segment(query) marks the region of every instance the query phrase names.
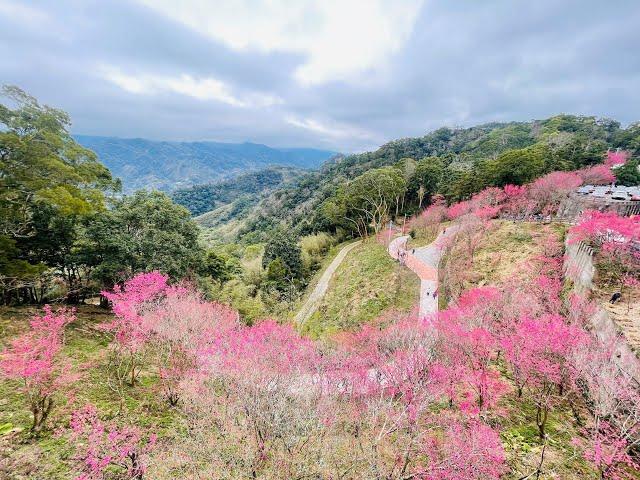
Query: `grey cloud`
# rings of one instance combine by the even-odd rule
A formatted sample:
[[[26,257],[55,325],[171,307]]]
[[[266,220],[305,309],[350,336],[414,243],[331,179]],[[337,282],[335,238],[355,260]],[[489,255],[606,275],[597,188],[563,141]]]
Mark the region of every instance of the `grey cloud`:
[[[636,31],[640,21],[640,4],[632,0],[611,2],[545,0],[529,2],[467,0],[462,2],[430,1],[423,8],[408,42],[391,60],[387,67],[373,72],[361,83],[334,82],[305,88],[296,83],[292,73],[305,59],[300,55],[233,50],[140,6],[127,2],[32,2],[32,6],[46,11],[55,22],[48,28],[35,28],[0,16],[0,82],[20,85],[45,102],[67,110],[74,120],[73,132],[79,133],[164,139],[244,141],[251,140],[277,146],[317,146],[349,151],[370,148],[390,139],[421,134],[443,125],[470,125],[481,122],[539,118],[562,112],[610,116],[626,123],[640,119],[640,41]],[[265,108],[239,108],[176,94],[139,95],[127,92],[100,77],[96,65],[111,64],[127,72],[172,75],[213,76],[225,82],[240,94],[258,92],[281,97],[285,103]],[[327,125],[346,125],[371,133],[371,138],[334,136],[293,126],[285,120],[289,116],[314,119]]]

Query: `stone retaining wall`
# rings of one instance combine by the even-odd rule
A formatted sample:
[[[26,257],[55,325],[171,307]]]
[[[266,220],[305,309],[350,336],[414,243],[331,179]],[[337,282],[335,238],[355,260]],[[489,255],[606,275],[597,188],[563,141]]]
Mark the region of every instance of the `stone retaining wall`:
[[[587,297],[593,288],[593,277],[595,273],[595,268],[593,260],[593,249],[589,246],[582,242],[571,242],[569,236],[565,242],[564,273],[566,278],[570,279],[573,283],[573,292]],[[592,331],[605,342],[619,335],[620,330],[611,317],[600,305],[590,320]],[[620,342],[620,349],[618,353],[620,357],[634,356],[635,354],[627,342]]]
[[[593,277],[595,273],[595,268],[593,262],[593,249],[583,242],[570,242],[568,238],[565,244],[565,250],[564,273],[565,277],[570,278],[573,282],[575,291],[580,294],[585,295],[589,293],[593,287]]]
[[[557,219],[562,221],[571,222],[575,221],[581,214],[584,210],[595,210],[603,212],[615,212],[622,216],[640,215],[640,202],[626,201],[616,201],[597,198],[586,195],[581,195],[573,193],[563,201],[559,207],[557,215]]]

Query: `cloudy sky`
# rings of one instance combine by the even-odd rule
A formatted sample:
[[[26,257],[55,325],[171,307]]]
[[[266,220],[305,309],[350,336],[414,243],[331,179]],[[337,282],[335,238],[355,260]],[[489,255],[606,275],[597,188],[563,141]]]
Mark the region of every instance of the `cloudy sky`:
[[[276,146],[314,146],[352,152],[369,149],[395,138],[420,135],[439,126],[469,126],[480,122],[540,118],[561,112],[614,117],[624,124],[640,119],[640,2],[636,0],[535,0],[212,0],[52,0],[48,1],[0,0],[0,83],[18,85],[46,103],[71,113],[74,133],[173,140],[253,141]]]

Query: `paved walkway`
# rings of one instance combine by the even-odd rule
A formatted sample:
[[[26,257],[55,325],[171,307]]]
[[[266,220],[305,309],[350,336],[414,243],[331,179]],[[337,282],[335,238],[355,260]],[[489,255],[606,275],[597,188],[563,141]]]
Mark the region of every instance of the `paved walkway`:
[[[419,315],[424,316],[438,312],[438,266],[442,255],[442,251],[447,238],[456,232],[458,228],[450,227],[439,234],[435,241],[424,247],[408,250],[407,243],[410,237],[407,235],[398,237],[391,241],[388,248],[389,253],[394,259],[398,260],[418,275],[421,281],[420,294]]]
[[[331,278],[348,253],[354,248],[361,243],[361,239],[357,241],[345,246],[338,254],[323,273],[312,293],[310,294],[305,303],[295,316],[295,323],[300,327],[313,315],[318,308],[322,299],[327,291]]]

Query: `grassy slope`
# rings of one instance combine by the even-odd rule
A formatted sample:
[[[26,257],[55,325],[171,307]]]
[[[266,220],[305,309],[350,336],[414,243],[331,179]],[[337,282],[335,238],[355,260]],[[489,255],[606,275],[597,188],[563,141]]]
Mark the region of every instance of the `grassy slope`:
[[[621,288],[620,284],[612,274],[607,264],[598,261],[598,255],[596,252],[595,263],[596,269],[594,277],[593,297],[598,301],[614,321],[636,354],[640,354],[640,325],[638,321],[640,318],[640,286],[625,286]],[[621,292],[622,296],[618,302],[614,304],[608,303],[611,297],[614,292]]]
[[[320,265],[314,273],[300,298],[296,302],[290,314],[288,319],[292,320],[295,315],[307,300],[311,293],[315,288],[321,277],[324,272],[338,254],[344,247],[353,242],[353,240],[349,240],[332,246],[326,253]]]
[[[494,221],[491,229],[480,244],[476,253],[469,287],[496,284],[522,274],[522,266],[528,259],[542,253],[535,245],[535,239],[549,231],[554,232],[561,238],[564,232],[564,226],[555,224],[545,225],[530,223],[499,221]],[[532,403],[515,399],[513,393],[509,393],[503,400],[506,415],[496,420],[501,430],[501,435],[511,470],[507,478],[518,479],[536,470],[542,449],[535,425],[535,407]],[[569,405],[564,404],[550,413],[547,431],[549,439],[545,454],[542,479],[560,478],[565,479],[590,479],[597,478],[595,473],[571,444],[571,439],[580,435],[579,429]],[[504,375],[508,377],[503,365],[499,365]]]
[[[333,279],[320,311],[308,324],[307,333],[321,335],[368,321],[388,308],[410,309],[417,301],[418,281],[414,275],[391,260],[382,246],[369,242],[358,247],[348,255]],[[91,363],[77,393],[78,403],[92,402],[105,414],[142,425],[157,425],[161,438],[174,432],[174,416],[153,388],[156,378],[153,372],[143,372],[140,385],[126,391],[125,401],[122,406],[106,381],[107,337],[94,329],[95,325],[108,319],[110,315],[99,309],[86,307],[79,310],[77,322],[68,330],[66,352],[76,365]],[[72,451],[64,439],[48,434],[34,442],[27,442],[25,432],[29,424],[29,414],[14,383],[3,381],[0,385],[0,478],[17,479],[30,478],[58,480],[72,478],[66,463]],[[472,286],[496,283],[518,272],[517,265],[538,253],[533,241],[546,228],[536,224],[496,222],[496,226],[479,246],[475,259]],[[510,392],[503,401],[504,414],[490,421],[499,427],[512,471],[506,478],[516,480],[535,470],[541,452],[534,421],[535,409],[530,403],[517,401]],[[549,441],[546,453],[543,479],[596,479],[594,473],[571,444],[571,439],[580,433],[569,405],[562,405],[551,413],[548,426]],[[0,344],[27,327],[28,317],[37,309],[0,309]],[[64,408],[60,408],[52,419],[54,425],[64,425],[68,417]],[[493,257],[497,251],[500,255],[498,263]],[[551,225],[562,235],[562,229]]]
[[[384,247],[370,240],[356,247],[347,256],[334,275],[327,292],[318,310],[305,324],[304,332],[314,337],[326,335],[342,330],[354,328],[363,323],[376,317],[386,310],[392,308],[408,311],[417,304],[419,289],[419,280],[412,272],[400,266],[390,258]]]
[[[492,221],[492,227],[479,246],[474,257],[474,279],[476,286],[504,281],[514,274],[518,276],[524,273],[521,268],[523,263],[528,259],[541,253],[535,246],[535,240],[543,236],[548,232],[555,232],[561,240],[565,226],[558,224],[551,224],[547,225],[523,222],[499,221]]]
[[[318,312],[306,324],[305,332],[314,336],[322,336],[344,329],[352,328],[374,318],[387,309],[394,308],[409,310],[417,302],[418,290],[418,277],[391,260],[382,246],[370,242],[362,245],[349,254],[337,272],[323,301]],[[559,225],[542,226],[538,224],[495,221],[492,229],[479,246],[476,252],[471,280],[467,287],[496,284],[520,273],[522,264],[540,252],[535,245],[535,240],[549,229],[562,237],[563,227]],[[516,480],[536,470],[540,458],[541,448],[535,424],[535,408],[533,404],[515,399],[510,393],[503,400],[504,415],[493,420],[499,426],[511,471],[505,478]],[[596,479],[595,473],[571,444],[571,439],[579,435],[579,428],[568,405],[563,405],[550,414],[547,428],[549,439],[545,454],[544,473],[540,479],[562,478],[567,479]],[[416,244],[421,245],[426,242],[417,239]]]
[[[80,405],[91,403],[97,406],[102,415],[144,426],[155,425],[161,438],[171,427],[173,414],[154,387],[157,378],[154,372],[142,372],[140,379],[140,384],[133,388],[126,388],[124,401],[121,405],[117,394],[110,388],[106,369],[108,337],[95,329],[95,325],[108,320],[112,316],[105,311],[95,307],[81,307],[77,314],[78,320],[69,326],[66,336],[65,354],[84,375],[75,390],[76,403]],[[29,442],[26,433],[30,425],[30,416],[22,395],[17,390],[17,383],[1,380],[0,385],[0,479],[21,479],[26,478],[56,480],[74,478],[68,468],[67,459],[74,453],[65,440],[49,432],[37,440]],[[26,329],[29,317],[39,311],[34,308],[0,309],[0,347],[10,337]],[[63,426],[68,422],[69,406],[61,404],[53,412],[48,424],[55,427]]]
[[[441,230],[438,228],[417,228],[411,230],[413,236],[409,238],[407,244],[407,248],[410,249],[424,247],[432,243],[437,237],[438,233]]]

